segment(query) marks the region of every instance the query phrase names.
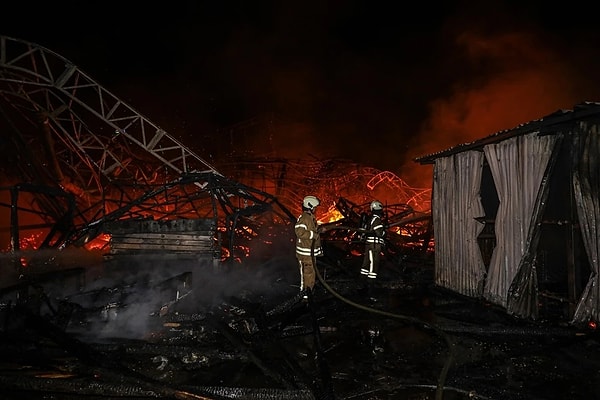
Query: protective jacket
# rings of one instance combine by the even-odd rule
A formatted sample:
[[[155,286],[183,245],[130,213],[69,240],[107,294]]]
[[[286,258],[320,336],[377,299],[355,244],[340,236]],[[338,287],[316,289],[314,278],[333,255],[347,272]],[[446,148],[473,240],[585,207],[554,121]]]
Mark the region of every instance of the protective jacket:
[[[380,215],[374,214],[370,218],[367,229],[366,239],[365,239],[367,243],[384,245],[384,239],[385,231],[383,223]]]
[[[315,216],[309,211],[304,211],[298,218],[295,225],[296,243],[296,255],[298,256],[311,257],[311,248],[314,240],[314,256],[323,256],[323,251],[321,245],[320,235],[318,231],[318,225]]]

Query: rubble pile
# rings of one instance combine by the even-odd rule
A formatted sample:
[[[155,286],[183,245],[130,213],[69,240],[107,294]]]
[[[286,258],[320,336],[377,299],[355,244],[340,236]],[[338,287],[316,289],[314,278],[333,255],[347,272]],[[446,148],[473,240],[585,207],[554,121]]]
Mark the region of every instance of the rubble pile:
[[[173,275],[159,277],[151,273],[124,273],[120,264],[84,291],[53,298],[53,288],[38,281],[39,292],[19,304],[4,302],[2,312],[0,382],[5,399],[102,399],[111,398],[152,399],[156,398],[183,399],[417,399],[534,399],[593,398],[600,357],[600,347],[595,337],[567,328],[520,324],[498,310],[441,292],[432,286],[432,266],[407,262],[401,272],[386,263],[376,283],[360,280],[358,271],[359,257],[341,259],[328,256],[319,260],[319,282],[308,303],[302,302],[297,284],[295,259],[283,257],[261,265],[200,266],[189,274],[190,265],[173,266]]]

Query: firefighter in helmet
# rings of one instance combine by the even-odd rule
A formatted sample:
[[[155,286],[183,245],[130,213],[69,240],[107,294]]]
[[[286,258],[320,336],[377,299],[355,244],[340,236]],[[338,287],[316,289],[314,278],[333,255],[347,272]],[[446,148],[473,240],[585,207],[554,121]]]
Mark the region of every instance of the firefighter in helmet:
[[[316,196],[309,195],[304,198],[302,204],[302,212],[295,225],[296,243],[296,257],[299,263],[300,277],[300,289],[303,294],[303,299],[307,301],[309,292],[311,292],[315,284],[316,278],[316,261],[315,257],[322,256],[323,252],[321,245],[320,231],[315,215],[315,208],[321,204],[319,200]]]
[[[367,218],[367,222],[365,238],[365,248],[363,261],[360,272],[362,276],[373,280],[377,278],[380,260],[380,256],[384,243],[385,230],[382,218],[383,216],[383,206],[381,202],[377,200],[373,200],[370,205],[370,214]]]

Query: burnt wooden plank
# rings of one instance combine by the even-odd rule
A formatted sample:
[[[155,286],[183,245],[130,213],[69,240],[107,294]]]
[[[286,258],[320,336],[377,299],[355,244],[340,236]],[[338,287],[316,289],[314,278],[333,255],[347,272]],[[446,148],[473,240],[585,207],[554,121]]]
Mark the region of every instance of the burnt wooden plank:
[[[205,235],[175,235],[153,234],[137,234],[133,235],[124,235],[112,236],[111,239],[113,241],[120,241],[125,240],[133,242],[133,241],[142,242],[146,241],[150,242],[165,241],[178,242],[176,241],[199,242],[212,242],[214,238],[213,236]]]
[[[108,226],[105,230],[111,235],[110,246],[110,255],[123,257],[130,255],[151,255],[163,257],[176,256],[205,256],[209,255],[214,258],[217,254],[216,249],[216,225],[212,219],[188,219],[184,220],[161,221],[145,220],[136,220],[116,221]]]
[[[141,245],[137,244],[120,243],[112,247],[112,249],[124,249],[137,250],[135,249],[144,250],[154,250],[177,251],[188,251],[192,252],[194,251],[213,250],[213,246],[204,245],[186,246],[179,246],[167,244],[145,244]]]

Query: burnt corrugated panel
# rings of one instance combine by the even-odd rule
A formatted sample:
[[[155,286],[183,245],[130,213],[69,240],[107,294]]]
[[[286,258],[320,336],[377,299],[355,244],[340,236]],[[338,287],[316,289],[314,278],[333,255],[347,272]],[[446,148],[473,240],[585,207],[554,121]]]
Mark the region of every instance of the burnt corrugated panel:
[[[433,202],[433,218],[436,248],[435,255],[435,284],[470,297],[481,297],[485,269],[477,239],[483,228],[483,223],[479,222],[484,213],[479,194],[483,157],[481,152],[472,151],[458,154],[436,160],[434,175]]]
[[[590,321],[600,321],[600,199],[600,170],[598,166],[600,159],[600,127],[595,125],[588,126],[582,123],[582,133],[577,139],[574,163],[576,167],[573,176],[573,184],[577,206],[577,210],[580,223],[582,236],[591,270],[590,275],[574,312],[573,322],[577,324],[586,324]]]
[[[529,239],[539,227],[532,224],[537,202],[541,200],[538,195],[548,164],[559,136],[541,136],[530,134],[509,139],[497,144],[489,145],[484,148],[498,194],[500,203],[495,222],[496,244],[489,267],[484,290],[484,297],[493,303],[506,307],[509,289],[527,252],[536,251],[528,245]]]

